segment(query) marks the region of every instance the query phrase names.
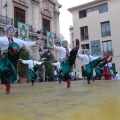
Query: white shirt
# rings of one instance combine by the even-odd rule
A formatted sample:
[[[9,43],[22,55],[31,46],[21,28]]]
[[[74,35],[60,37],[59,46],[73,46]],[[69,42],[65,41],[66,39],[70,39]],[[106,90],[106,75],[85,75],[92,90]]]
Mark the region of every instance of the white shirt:
[[[52,65],[57,67],[57,69],[61,69],[61,63],[59,62],[55,62],[57,63],[52,63],[54,64]]]
[[[60,53],[60,57],[61,59],[66,58],[66,49],[62,46],[63,47],[59,47],[55,45],[53,45],[53,48],[59,51]],[[72,50],[68,48],[69,52]]]
[[[0,47],[1,51],[6,50],[7,50],[9,46],[8,37],[6,36],[2,37],[0,37]],[[36,44],[35,40],[34,42],[27,42],[23,40],[13,37],[13,41],[20,45],[21,46],[25,45],[26,46],[32,46]]]
[[[74,72],[71,72],[70,75],[73,76],[75,75]]]
[[[78,57],[82,58],[83,60],[83,65],[85,65],[89,64],[89,58],[87,54],[79,54],[78,52]],[[92,61],[98,58],[99,57],[96,57],[89,55],[91,60]]]
[[[77,76],[80,76],[80,72],[77,72]]]
[[[22,60],[23,65],[24,64],[28,64],[28,68],[33,68],[35,64],[41,65],[43,63],[41,62],[40,62],[32,60]]]
[[[118,74],[116,74],[115,79],[120,79],[120,75]]]
[[[56,69],[54,72],[54,75],[57,75]]]

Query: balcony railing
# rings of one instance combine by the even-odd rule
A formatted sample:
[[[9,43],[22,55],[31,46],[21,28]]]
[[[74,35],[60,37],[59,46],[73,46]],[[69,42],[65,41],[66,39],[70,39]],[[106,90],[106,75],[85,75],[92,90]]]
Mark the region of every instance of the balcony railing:
[[[9,24],[13,25],[13,19],[9,18],[5,16],[0,15],[0,23],[1,23],[5,25]]]
[[[0,15],[0,23],[5,24],[3,25],[8,25],[9,24],[14,25],[15,28],[18,28],[18,21],[16,20],[12,21],[14,20],[5,16]],[[32,32],[33,32],[33,30],[32,25],[30,25],[26,24],[29,26],[29,31]]]
[[[18,23],[19,21],[18,20],[14,20],[14,27],[17,28],[18,28]],[[33,30],[32,25],[29,25],[27,24],[29,28],[29,31],[32,32],[33,32]],[[25,24],[26,24],[26,23],[25,22]]]

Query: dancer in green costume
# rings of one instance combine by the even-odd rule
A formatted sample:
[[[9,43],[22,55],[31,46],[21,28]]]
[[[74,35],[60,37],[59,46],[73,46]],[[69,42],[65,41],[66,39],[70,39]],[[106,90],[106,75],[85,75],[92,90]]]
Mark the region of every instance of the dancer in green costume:
[[[15,33],[15,29],[14,26],[10,25],[7,25],[4,29],[4,30],[6,34],[6,36],[2,37],[0,37],[0,46],[1,52],[3,56],[0,62],[1,63],[0,66],[0,77],[2,84],[5,84],[6,86],[6,94],[9,94],[10,93],[10,89],[11,87],[10,83],[12,83],[16,80],[17,72],[16,74],[17,67],[17,63],[19,58],[20,48],[21,47],[26,46],[30,46],[38,44],[41,44],[42,41],[39,40],[34,42],[27,42],[14,37]]]
[[[108,61],[104,61],[99,63],[95,69],[96,75],[92,77],[94,78],[92,79],[94,83],[94,80],[97,80],[99,78],[100,80],[103,75],[103,71],[102,70],[105,65],[110,62],[112,62],[112,58],[111,57]]]
[[[58,78],[59,83],[61,83],[61,81],[64,81],[64,75],[62,69],[62,67],[60,61],[61,59],[59,57],[58,62],[54,63],[52,63],[52,65],[57,67],[57,70],[56,70]]]
[[[100,57],[95,57],[90,55],[90,50],[88,49],[84,49],[84,54],[79,54],[78,52],[78,57],[82,58],[83,60],[83,65],[85,66],[85,70],[87,77],[87,83],[90,84],[90,81],[93,77],[93,68],[95,68],[100,62],[105,61],[110,57],[108,56],[106,56],[102,58]]]
[[[29,71],[28,69],[28,71],[29,77],[32,83],[32,87],[33,86],[36,79],[37,79],[37,76],[36,71],[40,68],[38,66],[42,64],[43,62],[34,61],[34,57],[32,56],[31,55],[31,60],[25,60],[19,59],[19,61],[20,61],[24,64],[28,64]]]
[[[52,43],[50,44],[52,44],[54,49],[58,50],[60,53],[61,65],[62,69],[61,69],[64,75],[64,79],[67,83],[67,88],[70,88],[70,83],[71,85],[70,78],[70,74],[71,66],[75,63],[76,57],[79,47],[79,41],[80,40],[76,39],[76,45],[72,50],[68,49],[68,44],[67,40],[63,40],[61,43],[62,46],[60,47],[57,46]],[[58,76],[59,78],[59,73]]]

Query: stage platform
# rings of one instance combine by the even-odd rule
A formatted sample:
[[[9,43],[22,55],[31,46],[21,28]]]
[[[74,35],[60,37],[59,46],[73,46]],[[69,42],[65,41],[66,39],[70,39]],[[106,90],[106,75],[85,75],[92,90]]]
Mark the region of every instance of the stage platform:
[[[78,81],[72,81],[71,84],[71,88],[66,88],[66,82],[62,82],[61,84],[57,82],[47,82],[35,83],[35,86],[30,86],[32,85],[28,83],[26,84],[13,84],[11,89],[11,93],[8,95],[5,94],[5,87],[4,85],[0,85],[0,120],[120,120],[120,81],[118,80],[98,80],[93,83],[89,85],[87,84],[86,80],[80,80]]]

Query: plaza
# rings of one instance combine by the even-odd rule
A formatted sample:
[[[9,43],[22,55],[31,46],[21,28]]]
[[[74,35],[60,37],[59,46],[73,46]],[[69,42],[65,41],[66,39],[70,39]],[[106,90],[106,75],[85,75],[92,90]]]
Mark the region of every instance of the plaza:
[[[35,83],[35,86],[31,86],[31,83],[21,84],[13,84],[11,89],[11,93],[7,95],[5,93],[5,87],[4,85],[0,85],[0,120],[119,120],[120,104],[120,81],[118,80],[98,80],[94,82],[91,81],[92,84],[88,85],[85,80],[81,80],[77,81],[72,81],[71,84],[71,88],[66,88],[66,82],[62,82],[60,85],[58,82],[43,82]]]

